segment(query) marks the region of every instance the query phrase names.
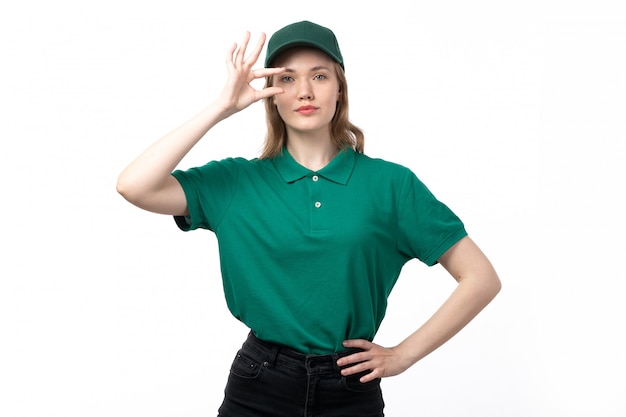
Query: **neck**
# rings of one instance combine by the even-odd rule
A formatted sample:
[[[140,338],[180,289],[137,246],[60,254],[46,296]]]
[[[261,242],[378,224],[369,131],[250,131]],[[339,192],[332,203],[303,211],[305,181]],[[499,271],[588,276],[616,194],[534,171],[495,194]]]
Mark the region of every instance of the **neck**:
[[[317,171],[321,169],[325,166],[337,155],[338,151],[337,147],[333,144],[329,137],[324,140],[319,138],[295,136],[292,135],[288,138],[286,147],[290,155],[301,165],[313,171]]]

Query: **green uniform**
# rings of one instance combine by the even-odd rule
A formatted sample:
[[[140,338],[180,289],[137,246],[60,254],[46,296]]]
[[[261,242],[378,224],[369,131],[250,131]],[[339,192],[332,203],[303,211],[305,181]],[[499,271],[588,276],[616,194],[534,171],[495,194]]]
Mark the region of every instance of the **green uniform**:
[[[436,199],[408,168],[379,159],[374,159],[349,149],[342,151],[324,168],[315,172],[299,165],[284,148],[282,155],[272,159],[253,159],[233,158],[211,162],[203,166],[173,173],[184,189],[190,216],[175,218],[180,228],[186,230],[201,228],[212,230],[217,235],[224,291],[228,306],[233,315],[251,328],[260,339],[285,345],[303,353],[324,354],[343,350],[341,341],[354,338],[373,339],[385,314],[388,297],[405,263],[414,257],[432,266],[443,253],[466,234],[463,223],[448,207]]]

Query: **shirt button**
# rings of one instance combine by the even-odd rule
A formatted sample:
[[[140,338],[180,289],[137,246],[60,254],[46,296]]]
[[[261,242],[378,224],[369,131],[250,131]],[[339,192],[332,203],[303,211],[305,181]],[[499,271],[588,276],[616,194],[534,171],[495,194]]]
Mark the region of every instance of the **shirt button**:
[[[314,206],[317,208],[320,208],[322,204],[320,203],[322,202],[317,201],[319,202],[315,202]]]
[[[312,176],[312,179],[315,183],[316,182],[320,179],[319,178],[317,175],[313,175],[315,176]]]

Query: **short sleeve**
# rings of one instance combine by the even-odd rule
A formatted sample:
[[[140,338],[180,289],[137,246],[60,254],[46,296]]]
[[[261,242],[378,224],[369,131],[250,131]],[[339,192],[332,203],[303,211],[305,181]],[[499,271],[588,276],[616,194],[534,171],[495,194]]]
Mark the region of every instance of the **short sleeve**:
[[[238,178],[238,161],[230,158],[220,161],[213,161],[199,167],[191,168],[187,170],[176,170],[172,174],[180,183],[184,191],[189,212],[189,216],[174,216],[174,220],[179,228],[184,231],[202,228],[215,231],[218,226],[232,199]]]
[[[436,198],[430,191],[416,176],[413,172],[407,169],[402,184],[397,205],[397,248],[406,258],[416,258],[429,266],[436,264],[438,259],[452,246],[467,234],[463,223],[457,215],[447,206]]]

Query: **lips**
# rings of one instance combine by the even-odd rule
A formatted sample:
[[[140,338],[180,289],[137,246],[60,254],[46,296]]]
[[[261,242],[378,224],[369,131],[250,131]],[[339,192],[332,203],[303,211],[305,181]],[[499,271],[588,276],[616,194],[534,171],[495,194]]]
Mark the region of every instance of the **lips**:
[[[306,106],[301,106],[297,109],[295,110],[299,113],[304,114],[310,114],[316,111],[317,109],[317,107],[309,105],[304,105]]]

